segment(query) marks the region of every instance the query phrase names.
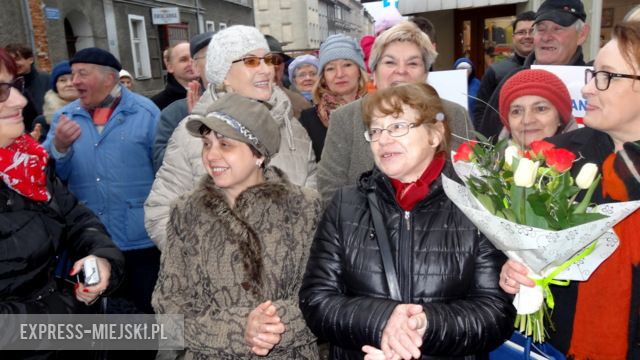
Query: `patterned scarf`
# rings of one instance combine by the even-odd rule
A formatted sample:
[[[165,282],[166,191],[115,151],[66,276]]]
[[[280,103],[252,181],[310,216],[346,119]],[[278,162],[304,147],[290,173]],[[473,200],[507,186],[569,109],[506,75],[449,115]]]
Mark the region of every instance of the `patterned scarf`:
[[[636,317],[639,309],[630,310],[631,305],[633,268],[640,264],[640,237],[637,232],[640,227],[640,210],[637,210],[615,226],[614,230],[620,239],[619,247],[592,275],[588,281],[579,283],[575,318],[569,354],[577,360],[596,359],[626,359],[628,350],[629,336],[629,323],[630,315]],[[609,155],[602,165],[603,178],[602,187],[604,202],[620,202],[640,199],[640,142],[632,143],[624,143],[623,150]]]
[[[51,198],[46,187],[46,175],[45,170],[48,160],[48,155],[44,148],[28,134],[25,134],[15,139],[13,143],[4,148],[0,148],[0,175],[7,186],[22,195],[36,201],[47,201]]]
[[[396,199],[403,210],[410,211],[414,208],[416,204],[427,196],[430,191],[430,185],[437,179],[445,165],[445,156],[442,152],[435,155],[431,162],[424,171],[422,175],[415,182],[405,183],[395,179],[391,179],[391,183],[396,191]]]
[[[317,113],[323,125],[328,128],[330,116],[331,112],[341,106],[349,103],[350,102],[341,97],[333,95],[329,92],[325,92],[322,96],[318,104],[317,109]],[[361,96],[360,92],[356,95],[356,99],[360,98]]]
[[[108,121],[111,115],[119,103],[121,96],[121,89],[119,84],[117,84],[110,93],[99,105],[94,108],[88,110],[90,113],[93,120],[94,124],[99,127],[104,127]]]

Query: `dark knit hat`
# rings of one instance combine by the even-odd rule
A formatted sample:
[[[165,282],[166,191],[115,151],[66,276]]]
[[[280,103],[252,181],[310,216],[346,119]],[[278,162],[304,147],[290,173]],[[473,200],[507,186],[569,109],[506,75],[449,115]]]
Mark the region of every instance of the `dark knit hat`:
[[[279,127],[264,103],[242,96],[236,93],[228,93],[220,98],[207,108],[206,116],[191,115],[187,121],[186,128],[192,136],[201,137],[200,128],[203,124],[213,131],[226,137],[251,145],[267,158],[272,158],[279,150],[281,137]]]
[[[562,122],[566,125],[571,118],[572,110],[572,104],[569,92],[562,80],[552,73],[545,70],[537,69],[527,69],[518,72],[504,83],[499,95],[499,109],[502,123],[506,128],[510,130],[508,121],[509,109],[513,101],[520,97],[532,95],[539,96],[548,100],[555,108],[558,112]]]
[[[65,60],[56,64],[53,68],[50,77],[49,76],[50,82],[50,87],[53,91],[57,93],[57,88],[56,84],[59,77],[63,75],[71,74],[71,69],[69,61]]]
[[[116,59],[114,55],[107,51],[96,47],[86,48],[79,51],[74,55],[70,61],[70,65],[77,63],[86,63],[100,65],[110,67],[118,71],[122,69],[120,62]]]
[[[546,20],[548,20],[564,27],[572,25],[579,19],[585,22],[587,16],[581,0],[546,0],[539,8],[537,12],[534,24]]]
[[[270,52],[279,54],[283,56],[285,62],[288,62],[291,58],[290,56],[285,53],[284,52],[281,43],[276,38],[271,35],[266,34],[268,35],[264,35],[265,38],[268,44]]]
[[[210,31],[193,36],[190,40],[190,54],[193,59],[196,53],[209,44],[214,33],[213,31]]]

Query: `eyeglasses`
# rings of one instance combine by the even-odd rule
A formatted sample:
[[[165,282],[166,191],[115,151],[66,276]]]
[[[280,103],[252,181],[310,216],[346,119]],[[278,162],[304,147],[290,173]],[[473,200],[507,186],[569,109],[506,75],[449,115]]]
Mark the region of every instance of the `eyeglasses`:
[[[22,77],[17,77],[12,81],[8,83],[0,82],[0,102],[4,102],[5,101],[9,98],[11,90],[12,87],[16,89],[22,93],[24,90],[24,78]]]
[[[399,122],[390,125],[385,128],[371,128],[363,133],[366,141],[370,142],[374,142],[378,141],[381,137],[384,131],[388,131],[389,135],[393,137],[401,137],[407,134],[411,128],[417,127],[418,125],[414,123],[403,122]]]
[[[529,30],[524,29],[514,32],[514,35],[521,36],[525,36],[527,35],[532,36],[534,32],[534,28],[527,29]]]
[[[590,69],[585,69],[585,84],[589,83],[593,79],[595,78],[595,85],[597,90],[604,91],[608,89],[612,78],[626,78],[631,79],[640,80],[640,75],[635,75],[615,73],[610,72],[606,71],[594,71]]]
[[[263,60],[266,65],[276,66],[282,64],[283,60],[278,54],[268,53],[264,57],[252,56],[254,55],[244,57],[231,62],[236,63],[242,61],[245,66],[253,68],[259,66],[261,60]]]
[[[317,72],[301,72],[294,75],[295,78],[305,78],[310,77],[308,78],[313,78],[317,76]]]

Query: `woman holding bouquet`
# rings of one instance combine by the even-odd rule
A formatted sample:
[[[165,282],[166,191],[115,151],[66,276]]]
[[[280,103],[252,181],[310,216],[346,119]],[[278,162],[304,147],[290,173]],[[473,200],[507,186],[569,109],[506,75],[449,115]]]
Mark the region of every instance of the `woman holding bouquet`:
[[[560,78],[548,71],[539,69],[525,69],[508,79],[500,91],[499,111],[501,120],[504,126],[499,138],[509,137],[514,144],[527,149],[531,142],[576,129],[577,125],[571,113],[572,103],[568,90]]]
[[[588,100],[584,122],[587,127],[549,139],[552,143],[581,155],[572,169],[580,169],[582,163],[591,162],[597,164],[602,172],[602,181],[592,200],[599,204],[640,199],[640,22],[627,22],[614,26],[613,37],[599,52],[594,63],[594,70],[586,70],[583,96]],[[586,282],[572,282],[568,287],[554,287],[555,308],[552,316],[557,331],[550,331],[550,343],[577,360],[588,359],[640,359],[640,312],[640,235],[640,211],[637,210],[613,228],[620,240],[619,248],[599,266]],[[500,285],[508,293],[518,293],[520,285],[533,286],[533,282],[527,277],[527,271],[522,265],[509,260],[502,268]]]
[[[344,187],[335,194],[318,227],[300,294],[300,306],[308,325],[316,335],[331,342],[331,359],[363,359],[363,350],[367,359],[400,359],[469,356],[481,356],[501,344],[511,334],[515,312],[507,296],[498,287],[499,268],[505,259],[444,194],[441,182],[441,173],[452,174],[445,154],[450,140],[450,132],[442,102],[433,88],[425,84],[415,83],[386,88],[368,96],[364,102],[365,138],[369,143],[375,163],[374,169],[363,174],[356,186]]]

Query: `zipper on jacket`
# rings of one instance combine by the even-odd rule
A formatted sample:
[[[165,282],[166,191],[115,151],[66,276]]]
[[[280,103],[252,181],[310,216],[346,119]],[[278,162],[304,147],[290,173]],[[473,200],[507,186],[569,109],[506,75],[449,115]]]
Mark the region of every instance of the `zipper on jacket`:
[[[404,213],[404,217],[406,225],[407,232],[408,231],[410,231],[410,211],[405,211]]]
[[[398,255],[399,255],[398,262],[398,273],[402,298],[406,302],[410,302],[412,291],[412,274],[411,270],[412,258],[412,249],[411,218],[411,211],[404,211],[404,221],[406,225],[406,231],[400,231]]]

